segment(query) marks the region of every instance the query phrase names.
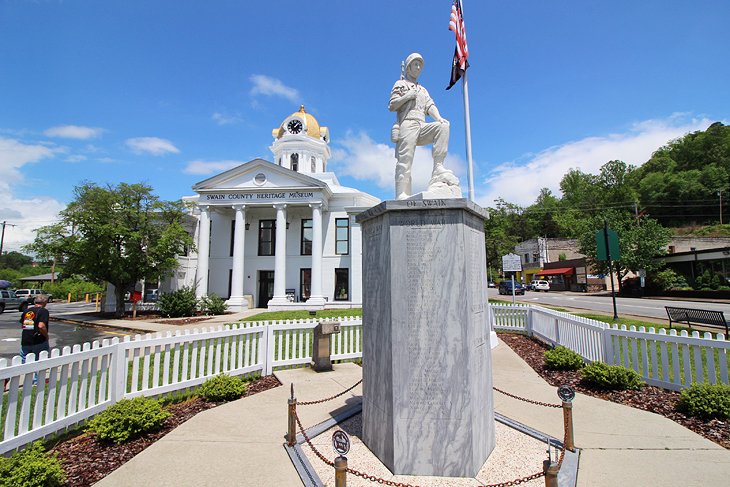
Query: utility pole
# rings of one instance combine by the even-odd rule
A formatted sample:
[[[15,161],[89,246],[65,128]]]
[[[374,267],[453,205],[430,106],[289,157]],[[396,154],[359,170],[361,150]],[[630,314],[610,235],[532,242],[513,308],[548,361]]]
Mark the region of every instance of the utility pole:
[[[9,226],[13,227],[17,225],[9,224],[6,222],[8,221],[3,221],[1,225],[2,225],[2,230],[0,236],[0,258],[2,255],[4,242],[5,226]]]

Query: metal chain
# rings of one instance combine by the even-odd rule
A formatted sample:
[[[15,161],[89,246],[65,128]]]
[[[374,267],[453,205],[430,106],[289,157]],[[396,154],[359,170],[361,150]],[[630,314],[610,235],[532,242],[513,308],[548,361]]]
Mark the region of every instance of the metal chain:
[[[362,379],[349,388],[337,394],[327,398],[319,400],[304,402],[297,402],[298,407],[299,406],[312,405],[321,403],[329,401],[338,397],[350,391],[356,387],[361,383],[362,383]]]
[[[507,392],[497,388],[493,387],[494,390],[509,397],[526,402],[546,407],[555,408],[562,408],[562,405],[558,404],[554,404],[537,401],[521,397]]]

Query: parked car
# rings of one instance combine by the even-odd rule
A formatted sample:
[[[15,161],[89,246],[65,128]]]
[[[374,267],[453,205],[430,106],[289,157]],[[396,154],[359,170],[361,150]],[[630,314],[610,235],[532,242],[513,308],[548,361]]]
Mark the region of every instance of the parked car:
[[[488,287],[491,288],[495,288],[496,286],[495,282],[490,280],[489,282],[488,280]]]
[[[0,290],[0,313],[4,312],[7,309],[14,309],[18,310],[23,311],[27,308],[27,302],[20,298],[16,295],[14,290]]]
[[[508,295],[512,294],[512,280],[505,280],[499,283],[498,291],[500,295],[504,294]],[[520,295],[525,295],[525,288],[519,282],[515,282],[514,293]]]
[[[34,298],[39,295],[43,294],[48,296],[48,302],[52,302],[52,295],[40,289],[19,289],[15,291],[16,295],[22,299],[24,299],[30,304],[32,304],[32,301],[29,301],[29,298]]]
[[[532,284],[532,288],[536,291],[543,291],[548,292],[550,289],[550,285],[549,281],[545,280],[533,280],[531,284]]]

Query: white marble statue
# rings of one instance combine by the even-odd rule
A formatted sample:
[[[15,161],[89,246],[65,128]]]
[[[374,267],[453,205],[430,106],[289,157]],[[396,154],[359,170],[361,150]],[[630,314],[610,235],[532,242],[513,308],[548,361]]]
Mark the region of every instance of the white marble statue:
[[[397,161],[395,175],[395,193],[398,200],[406,199],[411,196],[411,172],[416,146],[432,144],[433,169],[427,192],[430,197],[462,197],[458,178],[443,165],[447,153],[449,137],[449,122],[442,117],[427,90],[417,82],[424,65],[423,57],[417,53],[411,53],[405,61],[402,77],[395,84],[392,89],[388,107],[390,112],[397,112],[397,122],[392,128],[391,139],[397,145],[395,150]],[[428,114],[434,121],[430,122],[425,121]]]

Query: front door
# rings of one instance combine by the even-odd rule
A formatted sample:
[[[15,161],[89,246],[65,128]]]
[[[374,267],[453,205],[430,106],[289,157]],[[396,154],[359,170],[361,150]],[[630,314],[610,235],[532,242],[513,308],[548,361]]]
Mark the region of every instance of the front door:
[[[266,308],[269,300],[273,297],[274,289],[274,271],[259,271],[258,294],[258,302],[257,307],[262,308]]]

